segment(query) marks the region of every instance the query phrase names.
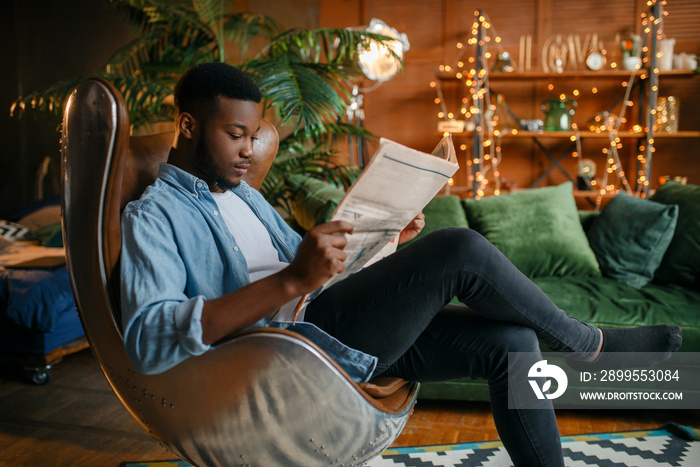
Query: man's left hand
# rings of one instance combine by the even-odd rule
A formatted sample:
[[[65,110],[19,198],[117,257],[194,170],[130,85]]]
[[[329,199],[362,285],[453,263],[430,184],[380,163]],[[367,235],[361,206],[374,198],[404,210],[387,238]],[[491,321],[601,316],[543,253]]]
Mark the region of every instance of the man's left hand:
[[[425,226],[425,215],[421,212],[400,232],[398,243],[400,244],[411,240],[417,236],[422,230]]]

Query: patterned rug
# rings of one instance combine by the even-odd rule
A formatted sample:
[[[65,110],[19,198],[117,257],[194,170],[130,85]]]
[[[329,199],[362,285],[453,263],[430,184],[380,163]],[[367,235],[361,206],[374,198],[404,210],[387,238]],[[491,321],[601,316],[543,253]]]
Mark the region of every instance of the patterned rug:
[[[700,466],[700,430],[673,424],[668,424],[660,428],[651,430],[569,436],[562,436],[562,444],[566,467],[600,466],[605,467],[643,467]],[[368,467],[508,467],[513,465],[502,444],[496,441],[478,443],[387,449],[381,457],[369,463]]]
[[[675,424],[668,424],[657,429],[636,431],[569,436],[563,436],[562,441],[566,467],[585,467],[589,466],[608,467],[700,467],[700,429],[694,429]],[[368,463],[366,467],[508,467],[513,465],[501,443],[497,441],[475,443],[398,448],[387,449],[381,456]],[[122,463],[122,467],[192,467],[187,463],[180,461],[162,461],[158,462]]]

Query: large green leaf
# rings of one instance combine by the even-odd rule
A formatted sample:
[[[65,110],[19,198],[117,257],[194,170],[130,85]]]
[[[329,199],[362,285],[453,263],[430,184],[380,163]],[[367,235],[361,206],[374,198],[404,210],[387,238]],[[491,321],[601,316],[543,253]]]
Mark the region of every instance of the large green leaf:
[[[295,132],[302,128],[308,132],[318,130],[323,131],[326,123],[336,120],[345,107],[345,102],[339,94],[338,89],[330,79],[329,67],[323,64],[296,62],[289,62],[265,59],[255,59],[247,62],[243,65],[244,69],[249,72],[262,91],[265,101],[274,105],[278,112],[283,124],[295,118],[296,122]]]

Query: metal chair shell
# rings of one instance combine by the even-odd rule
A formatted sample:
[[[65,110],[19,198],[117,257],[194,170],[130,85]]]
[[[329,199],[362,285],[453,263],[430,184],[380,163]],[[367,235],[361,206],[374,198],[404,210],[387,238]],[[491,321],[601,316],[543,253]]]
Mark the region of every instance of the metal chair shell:
[[[342,369],[311,341],[286,330],[261,329],[236,335],[201,356],[192,357],[162,374],[146,375],[137,372],[125,353],[120,323],[119,288],[120,214],[126,202],[137,197],[155,177],[158,163],[165,160],[173,134],[141,138],[130,138],[128,118],[122,96],[106,81],[95,79],[82,82],[74,91],[65,110],[62,137],[63,228],[68,267],[76,303],[90,346],[116,396],[148,433],[183,460],[198,466],[359,466],[380,453],[399,435],[411,413],[416,397],[418,384],[390,381],[386,384],[397,391],[355,384]],[[270,124],[260,144],[273,154],[258,164],[262,167],[250,177],[258,187],[276,151],[277,136]]]

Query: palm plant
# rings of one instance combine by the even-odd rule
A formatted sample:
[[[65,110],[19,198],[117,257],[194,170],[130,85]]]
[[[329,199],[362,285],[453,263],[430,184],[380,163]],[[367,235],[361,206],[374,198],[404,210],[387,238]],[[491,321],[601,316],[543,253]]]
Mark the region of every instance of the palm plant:
[[[172,120],[174,111],[171,98],[174,85],[185,70],[198,63],[220,61],[238,66],[256,82],[262,91],[265,116],[292,128],[291,133],[281,141],[279,154],[261,190],[273,205],[289,210],[283,182],[284,174],[294,172],[315,176],[347,187],[357,173],[356,169],[335,162],[338,137],[373,137],[366,130],[341,122],[349,96],[348,82],[359,74],[352,62],[359,47],[367,46],[370,41],[390,41],[390,37],[365,32],[331,28],[282,32],[279,26],[269,17],[251,12],[234,13],[232,0],[108,0],[128,13],[130,20],[140,23],[140,34],[132,41],[115,52],[102,69],[90,76],[100,76],[114,84],[124,96],[132,123],[137,128],[157,121]],[[30,109],[60,114],[70,93],[78,83],[88,77],[84,76],[58,83],[48,88],[17,98],[10,112],[21,114]],[[236,43],[236,59],[226,56],[226,43]],[[251,46],[261,39],[265,44],[261,50],[251,54]]]

